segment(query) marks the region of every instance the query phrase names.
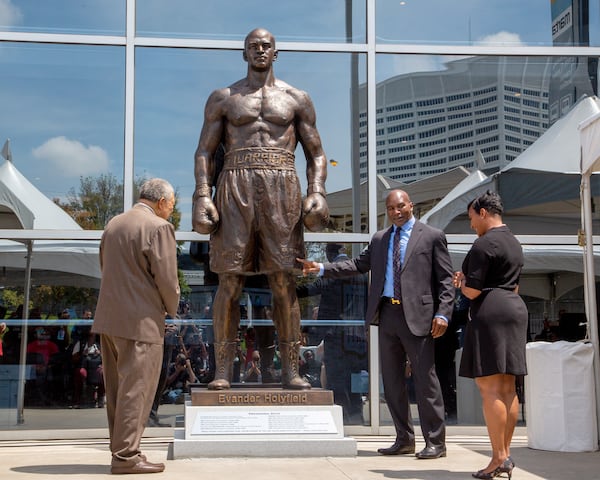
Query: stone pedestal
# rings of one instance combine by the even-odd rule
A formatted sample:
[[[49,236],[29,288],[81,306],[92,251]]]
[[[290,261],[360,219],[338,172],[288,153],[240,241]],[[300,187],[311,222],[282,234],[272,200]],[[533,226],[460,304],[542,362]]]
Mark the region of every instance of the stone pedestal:
[[[333,404],[333,394],[330,390],[316,389],[302,391],[277,388],[234,388],[224,391],[211,391],[204,388],[192,387],[191,398],[185,405],[184,427],[175,429],[175,436],[169,458],[220,457],[269,457],[354,456],[358,453],[355,439],[344,437],[342,407]]]

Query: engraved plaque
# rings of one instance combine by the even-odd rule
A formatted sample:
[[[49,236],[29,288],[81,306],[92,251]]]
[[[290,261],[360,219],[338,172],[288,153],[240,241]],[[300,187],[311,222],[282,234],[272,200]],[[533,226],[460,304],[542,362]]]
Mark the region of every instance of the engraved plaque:
[[[336,433],[336,426],[330,411],[307,410],[265,411],[241,411],[236,408],[234,412],[226,409],[217,409],[210,413],[206,412],[197,416],[193,425],[191,435],[268,434],[327,434]]]
[[[205,388],[192,386],[191,389],[191,406],[293,406],[316,405],[333,405],[333,392],[330,390],[315,388],[308,390],[295,390],[276,388],[233,388],[229,390],[209,390]]]

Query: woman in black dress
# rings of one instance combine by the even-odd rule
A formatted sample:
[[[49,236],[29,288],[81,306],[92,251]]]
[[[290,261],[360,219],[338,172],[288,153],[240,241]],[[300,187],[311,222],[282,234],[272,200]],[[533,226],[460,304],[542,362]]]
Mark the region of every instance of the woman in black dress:
[[[518,416],[518,401],[515,385],[515,377],[526,374],[525,352],[528,318],[527,308],[518,294],[518,283],[524,259],[521,245],[502,220],[503,206],[498,194],[489,191],[471,202],[467,208],[471,226],[478,236],[463,263],[461,272],[456,272],[453,278],[454,284],[470,301],[470,320],[467,326],[459,376],[474,378],[481,395],[484,416],[492,448],[492,458],[487,467],[473,474],[474,478],[491,479],[505,472],[511,477],[514,463],[510,455],[510,444]]]

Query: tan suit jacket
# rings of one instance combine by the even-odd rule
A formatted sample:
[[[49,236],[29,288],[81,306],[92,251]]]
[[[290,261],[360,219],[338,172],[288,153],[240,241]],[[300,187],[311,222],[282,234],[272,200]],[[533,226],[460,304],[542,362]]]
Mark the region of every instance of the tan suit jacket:
[[[115,217],[107,224],[101,240],[100,251],[100,262],[102,274],[101,287],[93,324],[93,332],[148,343],[163,344],[165,312],[174,318],[177,312],[180,294],[177,270],[176,244],[173,226],[168,222],[154,214],[149,207],[137,203],[132,209]]]

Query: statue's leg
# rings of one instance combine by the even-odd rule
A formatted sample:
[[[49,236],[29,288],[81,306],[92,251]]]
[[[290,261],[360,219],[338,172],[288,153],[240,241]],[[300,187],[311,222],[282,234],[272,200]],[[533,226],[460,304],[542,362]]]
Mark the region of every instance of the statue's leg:
[[[244,276],[229,274],[219,274],[219,287],[218,287],[213,306],[213,326],[215,338],[214,346],[215,350],[215,379],[208,384],[208,389],[215,390],[229,389],[233,371],[233,361],[237,344],[237,332],[240,321],[239,299],[244,283]]]
[[[273,298],[273,321],[277,329],[282,366],[282,384],[283,388],[300,389],[310,389],[311,385],[299,376],[298,367],[300,343],[300,311],[296,291],[296,283],[292,272],[274,272],[268,276]]]
[[[274,365],[273,367],[275,348],[274,327],[270,325],[268,326],[257,326],[255,327],[257,342],[258,342],[261,361],[262,383],[275,383],[274,370]]]

